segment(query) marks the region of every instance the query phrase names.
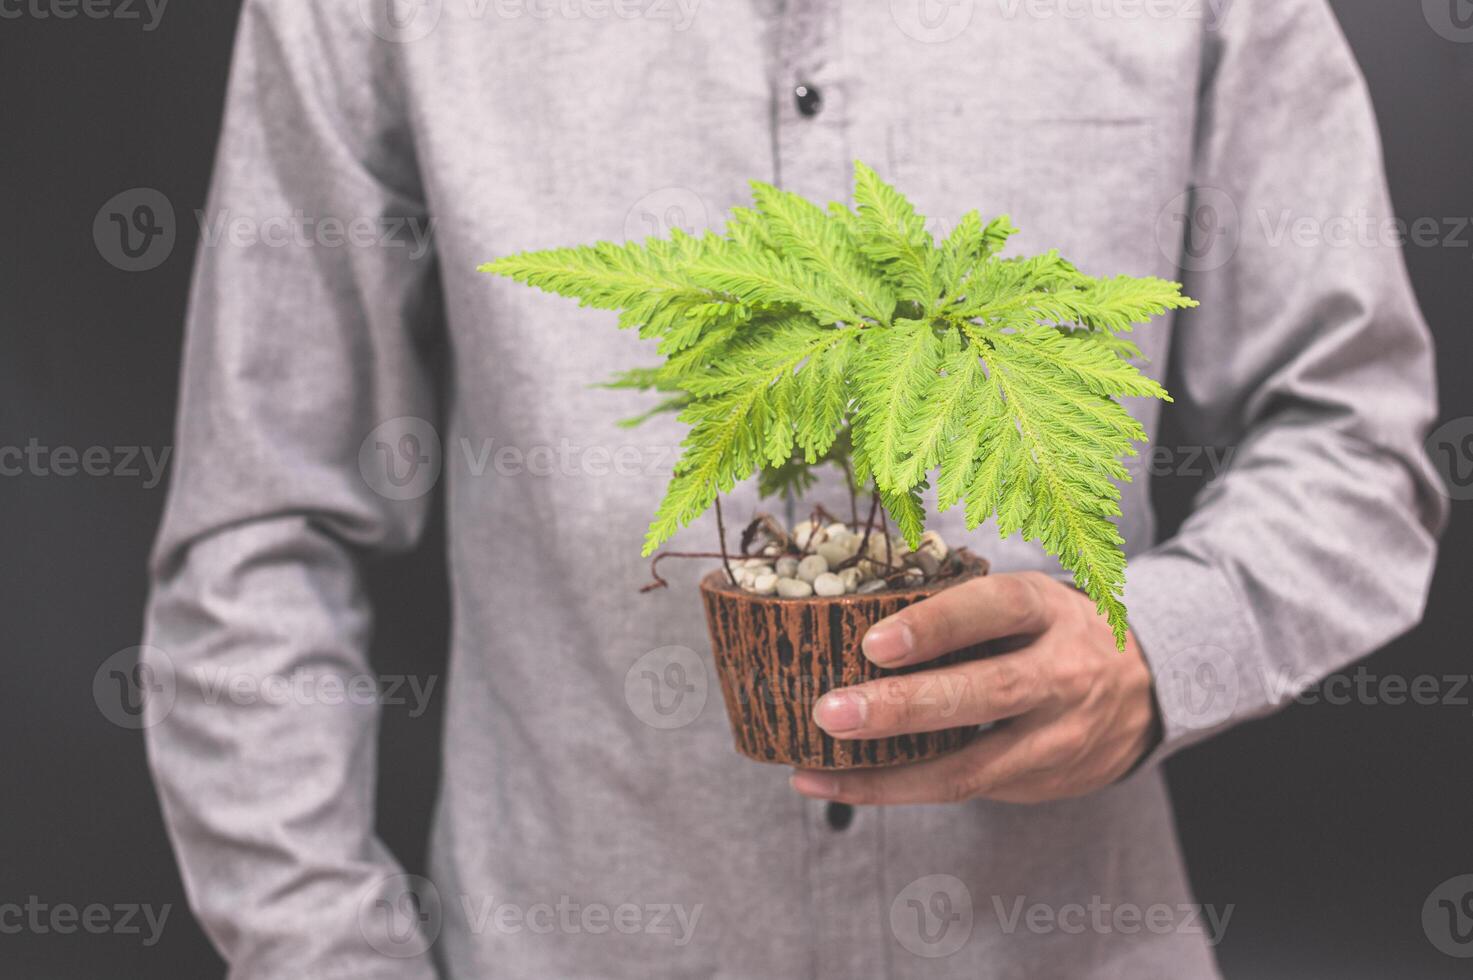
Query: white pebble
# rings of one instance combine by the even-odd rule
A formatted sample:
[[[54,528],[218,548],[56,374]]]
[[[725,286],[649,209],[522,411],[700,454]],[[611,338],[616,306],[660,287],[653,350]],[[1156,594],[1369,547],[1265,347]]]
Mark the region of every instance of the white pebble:
[[[819,545],[816,550],[817,554],[825,558],[830,568],[835,567],[852,557],[854,551],[841,542],[836,542],[832,540]]]
[[[773,595],[777,590],[779,578],[776,574],[769,572],[756,577],[750,590],[760,595]]]
[[[827,535],[831,538],[840,535],[846,535],[851,533],[847,525],[841,522],[835,522],[830,524],[824,529]]]
[[[797,577],[799,563],[799,559],[789,556],[779,558],[775,564],[775,571],[780,577],[793,578]]]
[[[813,590],[818,596],[831,597],[843,595],[846,591],[843,580],[836,574],[826,572],[817,576],[813,583]]]
[[[869,594],[884,590],[887,586],[885,581],[881,579],[871,579],[860,584],[856,590],[858,594]]]
[[[802,521],[795,526],[792,537],[800,549],[807,549],[811,545],[815,547],[827,538],[825,530],[812,521]]]
[[[811,584],[819,575],[829,571],[829,565],[826,559],[820,555],[811,555],[804,558],[798,563],[797,576],[800,580]]]
[[[932,530],[924,532],[920,540],[918,551],[928,552],[936,558],[938,562],[945,560],[950,552],[939,532]]]
[[[862,574],[859,568],[851,566],[838,572],[838,576],[844,584],[846,592],[852,593],[856,591],[862,581]]]
[[[813,591],[812,587],[808,582],[798,579],[782,577],[776,581],[776,590],[778,595],[785,598],[804,598],[810,596]]]
[[[883,562],[888,559],[897,564],[911,550],[903,539],[890,537],[880,533],[876,533],[871,536],[867,551],[868,557],[879,562]]]

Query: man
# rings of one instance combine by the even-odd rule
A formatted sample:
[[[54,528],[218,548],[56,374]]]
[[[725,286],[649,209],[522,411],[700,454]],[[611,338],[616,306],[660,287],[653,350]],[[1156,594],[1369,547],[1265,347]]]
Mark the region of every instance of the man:
[[[1390,214],[1365,87],[1323,0],[1244,0],[1226,5],[1073,7],[750,0],[700,5],[245,2],[210,212],[259,226],[297,216],[312,232],[275,242],[227,239],[202,251],[187,338],[176,479],[155,559],[148,656],[177,677],[177,703],[150,731],[150,755],[195,911],[238,977],[1210,977],[1222,920],[1192,906],[1159,763],[1169,753],[1276,705],[1282,679],[1304,684],[1376,648],[1419,618],[1443,512],[1419,444],[1434,405],[1430,344],[1395,249],[1311,239],[1285,229]],[[885,664],[919,663],[974,640],[1008,637],[1014,653],[962,669],[966,699],[952,712],[855,690],[825,699],[816,715],[829,730],[858,737],[1005,720],[958,755],[892,771],[793,774],[736,756],[709,676],[693,567],[667,592],[640,597],[639,544],[682,432],[668,420],[630,435],[613,422],[645,406],[639,396],[589,388],[612,370],[648,363],[651,351],[604,316],[472,271],[479,262],[515,251],[714,224],[757,177],[820,200],[845,197],[853,159],[868,161],[945,227],[970,207],[1014,217],[1021,252],[1057,247],[1089,273],[1182,276],[1201,308],[1137,332],[1156,368],[1174,367],[1177,426],[1195,444],[1233,455],[1177,536],[1156,541],[1143,456],[1123,501],[1132,635],[1126,654],[1038,548],[937,519],[945,537],[989,556],[999,574],[931,600],[872,630],[865,652]],[[432,884],[405,878],[373,833],[375,711],[359,698],[211,699],[207,678],[224,673],[350,681],[365,674],[370,617],[355,570],[361,552],[403,550],[419,539],[437,474],[445,486],[454,613],[443,784],[434,823]],[[675,725],[636,690],[651,651],[686,671],[657,696],[693,706]],[[744,514],[756,505],[747,486],[727,506]],[[1154,435],[1160,407],[1132,406]],[[434,223],[432,251],[406,235]],[[356,221],[386,233],[342,240]]]

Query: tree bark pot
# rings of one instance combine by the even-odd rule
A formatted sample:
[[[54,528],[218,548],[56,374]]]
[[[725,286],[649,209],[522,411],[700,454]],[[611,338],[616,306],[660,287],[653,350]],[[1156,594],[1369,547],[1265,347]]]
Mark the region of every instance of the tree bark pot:
[[[933,758],[963,747],[977,735],[975,726],[880,739],[846,740],[831,738],[811,719],[814,702],[829,690],[973,659],[986,653],[980,644],[921,665],[894,670],[878,667],[864,657],[859,643],[871,624],[951,586],[988,573],[988,561],[958,548],[962,570],[953,576],[915,588],[860,595],[791,599],[754,595],[731,584],[720,569],[705,576],[700,585],[717,671],[738,751],[754,760],[814,769],[844,769],[888,766]]]

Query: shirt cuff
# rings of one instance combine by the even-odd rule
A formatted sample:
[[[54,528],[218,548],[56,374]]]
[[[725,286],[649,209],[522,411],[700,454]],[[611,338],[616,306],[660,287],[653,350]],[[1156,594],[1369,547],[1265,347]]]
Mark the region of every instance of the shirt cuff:
[[[1179,750],[1207,738],[1268,707],[1261,665],[1263,650],[1250,609],[1227,575],[1216,565],[1169,542],[1154,550],[1129,560],[1125,596],[1131,628],[1154,679],[1154,691],[1161,724],[1161,739],[1136,768],[1153,766]]]

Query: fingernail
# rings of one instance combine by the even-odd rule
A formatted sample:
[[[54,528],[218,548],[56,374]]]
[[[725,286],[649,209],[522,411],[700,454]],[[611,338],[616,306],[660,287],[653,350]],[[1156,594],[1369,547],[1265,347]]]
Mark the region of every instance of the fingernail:
[[[803,771],[796,771],[790,777],[790,785],[798,792],[806,796],[822,799],[831,799],[837,796],[838,790],[838,782],[835,777],[818,773]]]
[[[864,725],[867,706],[865,699],[857,693],[844,691],[835,691],[824,695],[817,703],[814,710],[814,716],[817,723],[830,734],[837,735],[858,730]]]
[[[882,621],[869,629],[862,641],[862,649],[866,657],[876,664],[883,665],[896,663],[904,660],[911,655],[914,649],[914,640],[911,630],[904,622],[891,619]]]

